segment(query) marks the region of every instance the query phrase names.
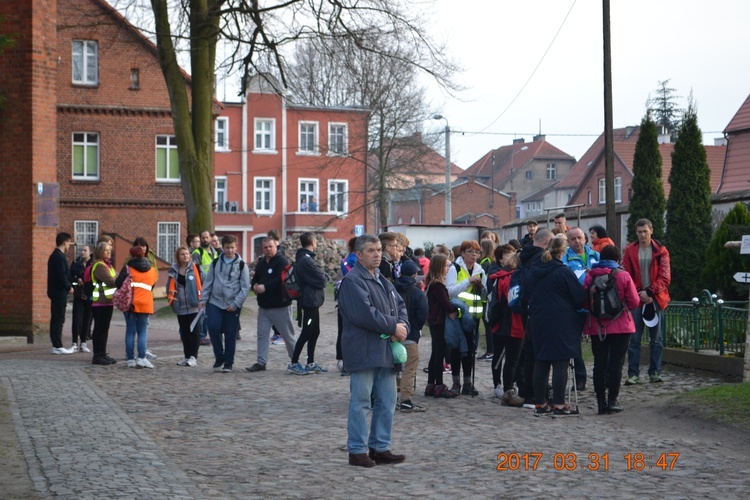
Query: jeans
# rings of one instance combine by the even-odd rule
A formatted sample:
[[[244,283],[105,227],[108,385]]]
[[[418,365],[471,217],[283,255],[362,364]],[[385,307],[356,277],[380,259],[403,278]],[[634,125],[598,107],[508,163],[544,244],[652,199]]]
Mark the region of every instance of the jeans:
[[[62,333],[65,317],[67,302],[67,295],[62,295],[51,299],[50,332],[50,339],[54,348],[63,348],[62,337]]]
[[[377,453],[390,450],[394,410],[397,397],[396,384],[396,371],[392,368],[375,368],[362,371],[352,372],[350,378],[350,398],[348,418],[348,435],[347,446],[349,453],[354,454],[368,453],[368,448],[374,449]],[[372,409],[372,414],[369,433],[367,427],[367,416]],[[371,408],[371,396],[374,396],[374,407]]]
[[[233,367],[234,359],[236,348],[236,339],[239,323],[239,317],[241,312],[241,308],[234,311],[228,311],[212,304],[208,303],[206,307],[206,321],[217,365],[222,363],[226,367]]]
[[[649,375],[660,374],[663,347],[662,336],[662,331],[665,318],[665,313],[654,300],[654,304],[658,321],[657,325],[649,328],[650,341],[649,346],[650,362],[648,372]],[[635,334],[631,336],[628,351],[628,376],[639,376],[640,368],[641,343],[645,325],[642,319],[642,305],[632,311],[632,313],[636,328]]]
[[[138,358],[142,359],[146,357],[147,341],[147,335],[149,319],[149,314],[130,312],[123,312],[126,323],[126,333],[125,338],[126,356],[128,360],[134,360],[134,344],[136,333],[138,337]]]

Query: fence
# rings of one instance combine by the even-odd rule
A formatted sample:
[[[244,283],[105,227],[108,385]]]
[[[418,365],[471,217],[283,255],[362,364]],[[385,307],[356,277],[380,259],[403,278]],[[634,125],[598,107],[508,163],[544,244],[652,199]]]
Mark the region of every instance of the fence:
[[[744,355],[746,333],[748,325],[748,315],[747,302],[725,302],[713,295],[707,290],[703,290],[698,297],[689,302],[671,301],[665,313],[664,346],[668,347],[692,349],[696,352],[703,350],[711,350],[718,351],[721,356],[727,353],[734,353],[738,355]],[[644,335],[643,340],[648,344],[648,335]]]

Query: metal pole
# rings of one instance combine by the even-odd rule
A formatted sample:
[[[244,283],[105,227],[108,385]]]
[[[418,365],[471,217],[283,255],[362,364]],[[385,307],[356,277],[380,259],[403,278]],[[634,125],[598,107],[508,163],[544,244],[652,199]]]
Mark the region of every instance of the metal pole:
[[[452,224],[451,207],[451,192],[452,188],[451,173],[450,146],[450,128],[446,118],[445,137],[446,169],[446,174],[445,213],[445,220],[448,225]]]

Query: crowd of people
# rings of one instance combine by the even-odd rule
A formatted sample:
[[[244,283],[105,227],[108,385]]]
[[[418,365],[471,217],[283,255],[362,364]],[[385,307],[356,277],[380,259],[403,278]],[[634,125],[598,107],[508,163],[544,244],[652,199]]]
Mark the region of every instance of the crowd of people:
[[[349,464],[366,467],[401,462],[406,457],[390,452],[390,438],[394,409],[407,413],[426,411],[414,398],[421,332],[425,324],[430,331],[431,345],[424,396],[440,399],[479,395],[475,385],[477,363],[490,362],[494,394],[503,406],[531,408],[535,415],[576,416],[579,408],[570,395],[585,389],[587,376],[582,354],[582,337],[589,337],[594,360],[593,383],[600,415],[624,410],[618,399],[626,354],[628,358],[627,386],[640,383],[640,344],[645,327],[650,332],[649,382],[661,383],[662,331],[671,275],[668,250],[652,238],[652,223],[644,218],[635,223],[638,241],[628,244],[622,254],[600,225],[590,227],[587,235],[581,228],[569,226],[561,213],[550,231],[530,221],[524,238],[503,244],[491,230],[452,249],[437,244],[428,258],[424,249],[411,250],[406,235],[388,232],[351,238],[334,291],[338,306],[337,369],[342,376],[351,376],[348,427]],[[262,255],[251,267],[237,253],[237,238],[228,234],[221,239],[206,230],[176,250],[166,285],[168,303],[176,314],[184,358],[177,365],[196,367],[200,344],[211,344],[214,356],[213,371],[229,373],[233,368],[242,307],[251,290],[257,298],[257,359],[247,372],[266,371],[272,331],[283,339],[289,358],[287,372],[297,375],[321,374],[329,371],[315,362],[315,351],[320,332],[319,308],[323,305],[328,278],[315,260],[316,235],[304,232],[292,267],[274,234],[262,239]],[[159,278],[155,259],[145,240],[138,237],[119,276],[111,260],[112,240],[102,235],[95,248],[85,246],[69,270],[65,256],[71,243],[70,234],[59,233],[48,267],[48,294],[51,300],[50,335],[54,354],[90,351],[86,341],[93,340],[93,364],[108,365],[116,362],[106,351],[115,291],[129,282],[133,292],[130,308],[123,312],[126,323],[125,351],[128,367],[153,368],[147,346],[148,317],[154,312],[153,288]],[[69,293],[73,293],[73,348],[63,348],[61,336],[65,305]],[[285,284],[292,272],[299,286],[298,311],[299,338],[295,338],[290,297]],[[485,353],[477,355],[481,329],[485,329]],[[201,341],[201,331],[207,331],[208,342]]]

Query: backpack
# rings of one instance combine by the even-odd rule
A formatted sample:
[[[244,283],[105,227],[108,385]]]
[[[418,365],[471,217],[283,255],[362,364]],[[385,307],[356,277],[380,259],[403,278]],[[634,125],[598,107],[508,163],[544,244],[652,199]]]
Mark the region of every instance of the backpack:
[[[521,298],[522,287],[528,270],[524,267],[518,267],[511,276],[510,280],[507,301],[508,299],[508,305],[512,312],[518,314],[524,314],[526,311],[522,307],[520,298]]]
[[[593,280],[589,289],[589,310],[591,315],[601,320],[613,320],[619,317],[622,313],[624,309],[623,305],[617,290],[615,275],[620,272],[619,268],[607,274],[596,276]]]
[[[301,288],[296,271],[296,264],[289,264],[284,267],[281,274],[282,294],[286,301],[299,299],[301,296]]]
[[[93,264],[92,262],[91,264],[87,265],[84,271],[83,276],[83,281],[82,292],[85,300],[91,301],[93,294],[94,290],[94,286],[91,275]]]
[[[126,266],[126,271],[127,273],[125,279],[119,288],[114,293],[112,297],[112,303],[119,310],[123,312],[129,311],[132,305],[133,301],[132,276],[127,265]]]
[[[499,288],[500,279],[494,279],[488,287],[487,304],[484,313],[484,319],[487,324],[492,325],[499,323],[502,318],[502,313],[501,294]]]

